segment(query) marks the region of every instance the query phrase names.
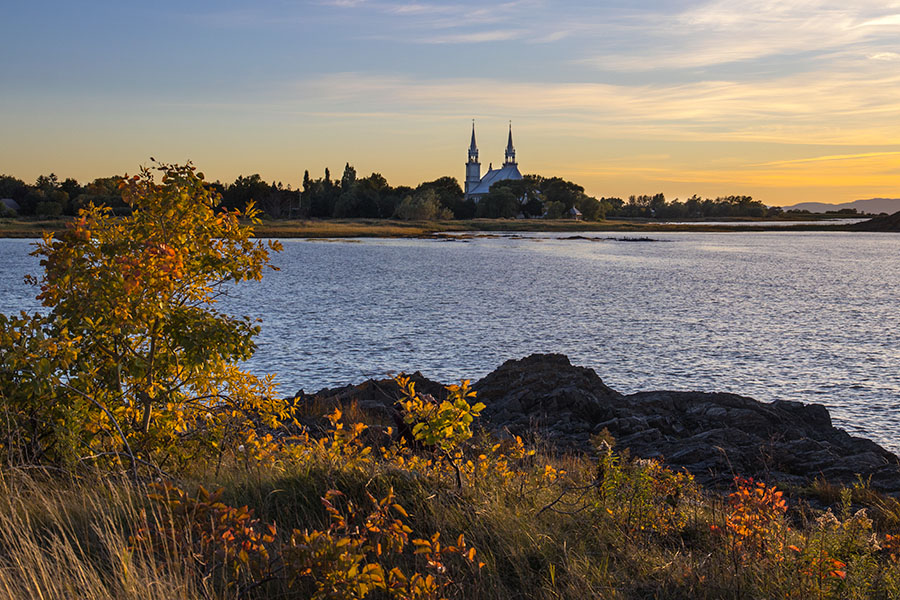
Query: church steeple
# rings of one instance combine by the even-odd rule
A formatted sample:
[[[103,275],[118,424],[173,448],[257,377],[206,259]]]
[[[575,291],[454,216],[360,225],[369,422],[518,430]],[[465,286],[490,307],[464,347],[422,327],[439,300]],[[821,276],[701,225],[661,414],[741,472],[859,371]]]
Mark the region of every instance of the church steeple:
[[[516,163],[515,149],[513,143],[511,128],[511,123],[510,121],[509,129],[508,142],[507,147],[505,153],[505,159],[504,166],[510,165],[514,166],[518,163]]]
[[[467,197],[471,190],[475,189],[481,181],[481,168],[475,134],[475,124],[473,118],[471,142],[468,152],[468,160],[466,164],[466,177],[464,187],[465,193]]]
[[[471,163],[478,163],[478,150],[476,142],[475,129],[475,124],[473,119],[471,141],[470,146],[468,152],[468,161]]]

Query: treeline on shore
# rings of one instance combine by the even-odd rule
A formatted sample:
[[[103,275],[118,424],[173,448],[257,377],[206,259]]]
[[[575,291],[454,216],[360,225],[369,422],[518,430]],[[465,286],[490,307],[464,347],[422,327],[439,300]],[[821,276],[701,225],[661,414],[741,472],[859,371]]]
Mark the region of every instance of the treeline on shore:
[[[374,218],[412,220],[439,220],[485,218],[577,218],[591,221],[612,218],[638,218],[663,220],[744,217],[758,218],[775,217],[783,213],[781,207],[769,207],[749,196],[729,196],[712,199],[695,195],[685,200],[667,200],[663,194],[597,198],[587,195],[582,186],[562,178],[527,175],[521,180],[500,181],[493,185],[489,194],[478,201],[466,198],[457,178],[446,176],[415,186],[393,186],[378,172],[359,178],[354,167],[347,163],[340,178],[335,180],[327,167],[322,178],[312,179],[306,170],[300,190],[278,182],[267,183],[259,174],[240,176],[230,184],[215,182],[209,185],[221,195],[223,207],[242,210],[253,201],[268,219]],[[130,209],[122,198],[119,176],[100,178],[83,185],[71,177],[62,181],[52,173],[38,177],[33,185],[9,175],[0,175],[0,216],[54,217],[77,214],[78,210],[90,204],[110,206],[117,214],[126,214]]]

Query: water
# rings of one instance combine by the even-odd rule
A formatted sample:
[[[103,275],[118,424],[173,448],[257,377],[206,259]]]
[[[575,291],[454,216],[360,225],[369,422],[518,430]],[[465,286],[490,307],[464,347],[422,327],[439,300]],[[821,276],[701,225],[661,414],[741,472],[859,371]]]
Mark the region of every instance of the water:
[[[656,242],[627,243],[601,239],[620,234],[590,234],[602,241],[564,240],[569,234],[532,234],[442,241],[393,239],[336,241],[288,240],[275,260],[281,271],[268,273],[262,282],[238,286],[220,307],[263,320],[258,351],[247,367],[259,374],[274,372],[284,394],[355,382],[393,372],[421,370],[426,376],[446,382],[481,377],[506,360],[538,352],[565,352],[575,364],[593,367],[606,383],[625,393],[654,389],[728,391],[767,401],[786,399],[823,403],[830,409],[837,425],[900,450],[900,259],[900,235],[841,232],[651,233]],[[20,282],[24,273],[38,271],[36,259],[27,255],[28,241],[0,239],[0,312],[35,308],[34,290]]]
[[[773,220],[745,221],[738,220],[732,221],[669,221],[661,223],[664,225],[683,225],[729,227],[788,227],[812,225],[813,226],[834,226],[855,224],[869,220],[871,217],[864,218],[851,218],[820,220],[777,221]]]

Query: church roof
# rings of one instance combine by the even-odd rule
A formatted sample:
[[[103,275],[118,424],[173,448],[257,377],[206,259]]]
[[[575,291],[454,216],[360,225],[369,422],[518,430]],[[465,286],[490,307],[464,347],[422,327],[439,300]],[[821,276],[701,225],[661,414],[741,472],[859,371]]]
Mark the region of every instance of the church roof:
[[[478,185],[473,189],[469,191],[469,196],[478,195],[487,195],[491,186],[498,181],[511,180],[521,180],[523,177],[516,164],[508,164],[498,169],[491,169],[484,175]]]

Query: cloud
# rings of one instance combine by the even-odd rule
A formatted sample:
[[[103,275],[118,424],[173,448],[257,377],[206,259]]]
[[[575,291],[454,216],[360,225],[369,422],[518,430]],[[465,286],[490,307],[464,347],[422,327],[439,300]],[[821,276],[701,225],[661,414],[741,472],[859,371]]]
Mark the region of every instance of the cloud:
[[[431,4],[411,3],[406,4],[392,5],[385,5],[383,10],[399,15],[420,15],[443,14],[449,14],[461,9],[456,5],[443,4],[435,3]]]
[[[355,8],[366,4],[367,0],[323,0],[319,3],[326,6],[332,6],[340,8]]]
[[[859,27],[884,27],[882,26],[893,27],[900,26],[900,14],[889,14],[860,24]]]
[[[900,60],[900,54],[893,52],[879,52],[868,55],[868,58],[872,60],[885,61],[893,61]]]
[[[775,1],[771,0],[713,0],[672,15],[636,16],[619,25],[619,29],[630,34],[641,45],[631,44],[623,50],[593,55],[580,59],[580,63],[615,71],[645,71],[667,69],[693,69],[763,59],[767,57],[832,53],[838,50],[858,51],[860,46],[877,45],[886,27],[900,23],[900,15],[892,14],[895,9],[880,2],[861,0],[851,3],[822,0]]]
[[[440,44],[481,43],[503,41],[517,39],[523,37],[527,32],[520,30],[506,30],[498,29],[465,33],[449,34],[436,36],[422,37],[417,40],[421,43]]]
[[[381,111],[441,115],[487,114],[521,116],[535,123],[545,121],[563,130],[571,124],[571,135],[595,137],[653,137],[661,139],[772,141],[787,143],[872,144],[896,144],[900,137],[900,124],[892,117],[900,112],[900,97],[895,93],[900,85],[900,72],[874,77],[868,72],[836,73],[824,71],[777,78],[764,82],[706,81],[690,83],[631,85],[505,81],[473,78],[443,79],[416,79],[399,76],[388,77],[357,73],[330,75],[296,85],[293,93],[322,110],[371,113]]]
[[[840,161],[859,160],[866,160],[878,157],[900,156],[900,152],[874,152],[853,154],[829,155],[806,158],[767,162],[750,165],[752,167],[777,166],[797,165],[807,163]]]

